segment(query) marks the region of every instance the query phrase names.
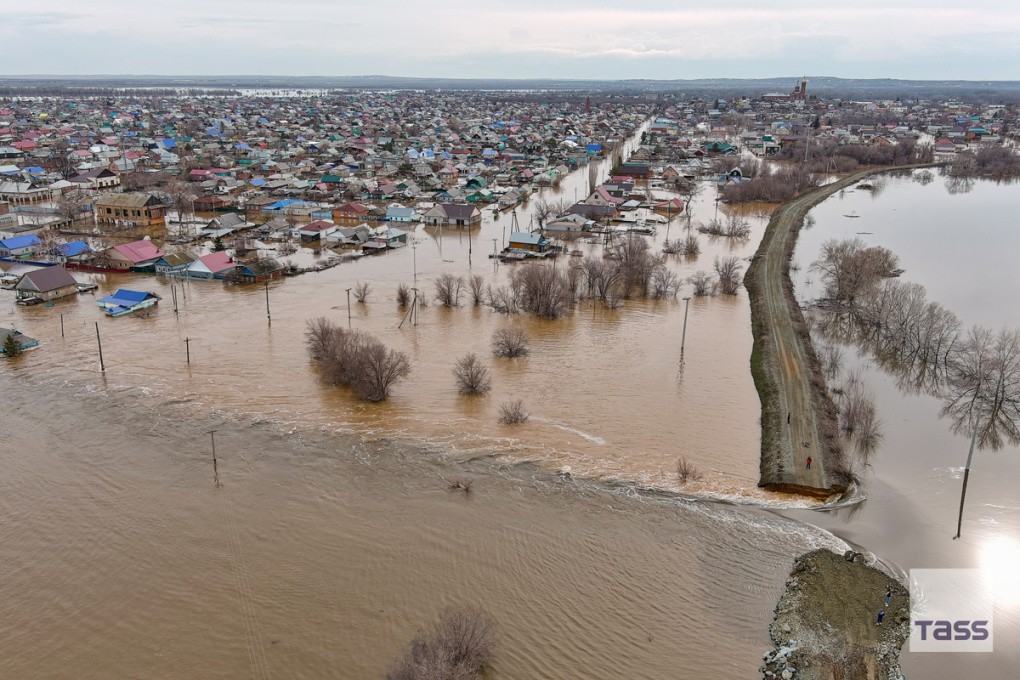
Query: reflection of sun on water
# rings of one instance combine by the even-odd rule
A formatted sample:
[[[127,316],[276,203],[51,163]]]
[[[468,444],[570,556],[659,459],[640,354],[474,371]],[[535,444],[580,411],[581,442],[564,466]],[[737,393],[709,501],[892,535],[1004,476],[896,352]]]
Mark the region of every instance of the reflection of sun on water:
[[[1020,543],[1012,537],[1002,535],[998,535],[993,537],[981,547],[981,566],[989,573],[994,594],[996,607],[1015,607],[1020,606],[1020,579],[1017,575],[1017,566],[1020,562]]]

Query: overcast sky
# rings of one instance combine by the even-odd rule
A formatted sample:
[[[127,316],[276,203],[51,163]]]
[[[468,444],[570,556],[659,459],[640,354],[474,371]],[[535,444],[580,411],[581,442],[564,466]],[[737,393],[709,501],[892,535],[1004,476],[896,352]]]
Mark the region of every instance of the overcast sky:
[[[866,78],[1020,80],[1020,4],[1015,0],[854,0],[842,3],[813,0],[641,0],[608,2],[604,0],[432,0],[174,0],[2,0],[0,10],[5,59],[0,60],[0,74],[380,75],[448,77],[650,78],[654,79],[818,75]]]

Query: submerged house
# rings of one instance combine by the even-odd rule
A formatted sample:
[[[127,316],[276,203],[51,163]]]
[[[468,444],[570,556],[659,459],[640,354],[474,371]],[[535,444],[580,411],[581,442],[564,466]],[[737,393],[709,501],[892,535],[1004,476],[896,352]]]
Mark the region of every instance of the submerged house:
[[[189,278],[210,280],[215,279],[223,279],[238,265],[226,251],[217,251],[201,257],[190,264],[185,270],[185,276]]]
[[[436,226],[440,225],[447,226],[466,226],[481,223],[482,213],[476,205],[440,203],[425,213],[424,220],[425,224]]]
[[[3,239],[0,239],[0,257],[27,257],[32,255],[37,247],[41,245],[41,241],[35,234],[25,234]]]
[[[284,277],[285,271],[284,267],[276,259],[267,258],[239,264],[224,277],[228,283],[260,283]]]
[[[49,301],[77,294],[77,282],[69,272],[61,266],[53,266],[25,273],[15,286],[17,300],[22,303],[27,303],[31,300],[40,301]]]
[[[12,336],[20,351],[22,351],[39,346],[38,340],[25,335],[14,329],[4,328],[0,327],[0,354],[6,354],[4,347],[9,336]]]
[[[131,270],[138,271],[154,271],[155,261],[166,254],[149,240],[140,240],[133,242],[114,246],[103,251],[103,256],[110,268],[125,271]]]
[[[544,253],[549,249],[550,243],[545,237],[538,233],[520,232],[513,232],[509,238],[509,250],[521,250],[536,253]]]
[[[182,275],[189,265],[197,259],[192,253],[185,251],[179,251],[164,254],[154,262],[154,269],[155,273],[165,275]]]
[[[114,294],[98,299],[98,305],[107,316],[117,317],[132,313],[139,310],[155,306],[161,298],[156,294],[144,291],[137,291],[125,289],[118,289]]]
[[[124,222],[131,222],[138,226],[150,226],[163,223],[167,207],[154,195],[143,193],[118,193],[102,195],[93,202],[97,221],[100,225],[112,225]]]

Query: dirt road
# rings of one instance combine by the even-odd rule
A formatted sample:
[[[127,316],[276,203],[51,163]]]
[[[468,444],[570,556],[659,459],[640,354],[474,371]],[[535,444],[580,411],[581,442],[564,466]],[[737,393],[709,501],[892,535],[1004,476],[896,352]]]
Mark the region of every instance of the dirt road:
[[[833,194],[871,175],[888,169],[877,169],[854,174],[811,191],[779,207],[773,214],[745,279],[751,302],[754,345],[751,360],[752,372],[762,405],[762,438],[760,486],[815,495],[828,495],[846,488],[835,472],[839,465],[839,447],[835,406],[828,394],[803,316],[794,296],[789,273],[789,259],[807,211]]]

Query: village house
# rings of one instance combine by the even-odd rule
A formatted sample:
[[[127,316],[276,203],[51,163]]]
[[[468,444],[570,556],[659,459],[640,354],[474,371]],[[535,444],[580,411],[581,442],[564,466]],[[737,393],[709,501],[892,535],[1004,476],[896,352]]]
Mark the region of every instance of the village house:
[[[133,242],[114,246],[102,251],[102,258],[105,262],[107,267],[123,271],[154,271],[155,262],[166,253],[161,250],[150,241],[145,239]]]
[[[285,268],[275,259],[267,258],[240,264],[226,274],[224,279],[229,283],[261,283],[272,280],[283,278],[285,274]]]
[[[526,251],[534,253],[543,253],[547,251],[550,245],[549,241],[545,237],[538,233],[520,232],[513,232],[509,238],[508,246],[510,250],[515,250]]]
[[[25,234],[8,238],[0,239],[0,257],[7,258],[14,258],[30,256],[34,253],[35,249],[41,244],[41,240],[34,234]]]
[[[297,230],[300,237],[303,242],[318,241],[326,237],[335,232],[339,229],[338,225],[325,220],[318,220],[304,225]]]
[[[222,279],[238,265],[226,251],[217,251],[201,257],[190,264],[184,271],[187,278],[207,280]]]
[[[161,255],[154,263],[154,272],[161,275],[173,275],[182,276],[187,268],[197,259],[192,253],[185,251],[177,251]]]
[[[150,226],[163,224],[167,207],[152,194],[142,193],[122,193],[118,194],[105,194],[93,201],[97,223],[101,225],[115,225],[120,223],[129,222],[139,226]]]
[[[482,213],[476,205],[452,204],[441,203],[426,212],[423,218],[425,224],[435,226],[466,226],[481,223]]]
[[[48,267],[25,273],[15,286],[18,303],[26,303],[33,300],[45,302],[77,294],[77,282],[67,270],[60,266]]]

